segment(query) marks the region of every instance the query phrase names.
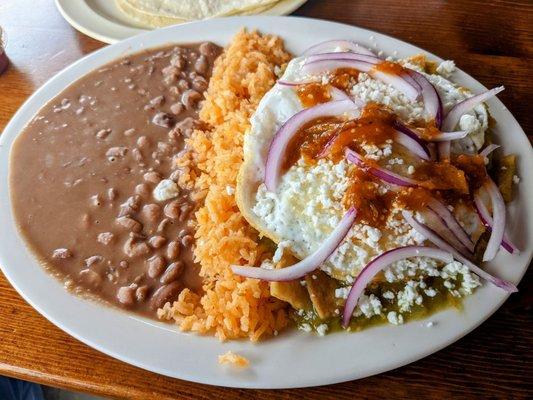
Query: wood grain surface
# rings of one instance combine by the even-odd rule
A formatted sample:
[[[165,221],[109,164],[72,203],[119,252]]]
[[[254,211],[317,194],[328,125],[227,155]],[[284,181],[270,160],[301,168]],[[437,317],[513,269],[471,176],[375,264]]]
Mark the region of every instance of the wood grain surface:
[[[532,272],[529,271],[519,286],[520,292],[512,295],[502,308],[480,327],[451,346],[414,364],[377,376],[342,384],[298,390],[243,390],[219,388],[167,378],[119,362],[82,344],[51,324],[28,305],[0,274],[0,374],[114,398],[151,399],[274,399],[305,398],[309,399],[452,398],[472,399],[477,398],[533,398],[533,353]],[[499,97],[516,117],[526,132],[532,132],[533,124],[530,107],[533,89],[531,64],[533,52],[533,2],[529,0],[518,1],[360,0],[311,0],[295,14],[333,20],[375,30],[410,42],[446,58],[455,59],[458,66],[489,87],[504,84],[507,88]],[[31,93],[54,74],[72,62],[105,45],[74,30],[60,16],[51,0],[0,0],[0,24],[7,32],[8,40],[7,53],[11,60],[9,70],[0,77],[0,131]]]

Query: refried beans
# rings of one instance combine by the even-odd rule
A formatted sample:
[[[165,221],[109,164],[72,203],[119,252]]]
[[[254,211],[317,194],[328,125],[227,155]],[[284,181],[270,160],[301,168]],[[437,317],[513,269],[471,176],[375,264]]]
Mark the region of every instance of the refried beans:
[[[174,164],[174,157],[185,148],[184,139],[203,125],[198,120],[198,113],[211,73],[214,60],[222,52],[218,46],[207,42],[154,49],[124,57],[94,71],[74,83],[43,107],[18,137],[11,151],[10,187],[14,213],[20,232],[31,249],[50,272],[62,279],[68,288],[80,294],[88,294],[136,312],[155,317],[155,310],[177,297],[183,288],[201,292],[201,279],[193,259],[194,233],[192,219],[197,204],[187,191],[177,185],[180,169]]]

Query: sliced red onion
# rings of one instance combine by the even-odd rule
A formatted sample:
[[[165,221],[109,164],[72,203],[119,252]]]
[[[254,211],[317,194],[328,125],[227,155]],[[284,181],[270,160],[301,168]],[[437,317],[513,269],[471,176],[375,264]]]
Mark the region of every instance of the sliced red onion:
[[[458,239],[470,252],[474,252],[475,247],[473,242],[467,233],[459,223],[452,212],[447,208],[445,204],[434,198],[429,201],[428,207],[432,210],[442,218],[447,226],[454,234]]]
[[[348,100],[352,101],[351,99],[344,91],[333,86],[330,86],[329,91],[330,89],[331,100],[334,101]]]
[[[433,142],[442,142],[456,140],[463,138],[469,133],[466,131],[456,131],[454,132],[442,132],[438,135],[434,135],[429,138],[428,141]]]
[[[291,140],[298,130],[307,123],[317,118],[324,117],[340,117],[349,114],[354,114],[358,109],[354,102],[350,100],[343,100],[341,101],[334,101],[321,104],[303,110],[297,113],[287,120],[275,134],[269,149],[265,170],[265,183],[268,190],[274,192],[278,185],[286,149]]]
[[[311,82],[291,82],[282,80],[278,80],[277,83],[277,84],[281,86],[292,87],[296,87],[302,84],[306,84]]]
[[[406,148],[411,152],[417,156],[425,160],[430,160],[430,155],[429,151],[426,146],[421,145],[418,141],[412,138],[411,136],[407,135],[401,131],[397,130],[394,136],[394,141],[398,143]]]
[[[422,74],[418,72],[413,70],[409,70],[409,74],[420,86],[425,109],[427,114],[431,116],[431,118],[435,120],[436,127],[440,129],[442,124],[442,118],[443,114],[442,103],[439,95],[435,88],[427,78]]]
[[[437,145],[439,160],[444,161],[448,160],[450,159],[451,151],[451,142],[449,141],[445,141],[443,142],[439,142]]]
[[[485,183],[484,186],[488,193],[492,204],[493,217],[492,232],[483,257],[483,261],[489,261],[494,259],[503,240],[506,221],[506,213],[504,200],[496,184],[489,178]]]
[[[489,154],[500,147],[500,145],[492,144],[490,144],[484,148],[479,154],[485,158],[487,158]]]
[[[425,146],[428,144],[427,141],[420,137],[417,131],[414,130],[409,127],[401,122],[400,120],[395,120],[393,123],[393,127],[409,136],[418,142],[423,146]]]
[[[333,86],[329,86],[331,87],[329,88],[332,101],[348,100],[352,100],[351,99],[344,91]],[[295,88],[301,85],[304,85],[312,83],[318,83],[316,82],[291,82],[280,80],[276,82],[281,86],[290,87]]]
[[[403,210],[402,213],[406,221],[418,232],[441,249],[449,252],[453,255],[455,259],[467,266],[469,269],[480,277],[490,282],[496,286],[510,293],[518,291],[515,285],[510,282],[501,279],[493,276],[488,273],[474,264],[472,262],[462,255],[439,235],[428,226],[417,221],[410,212]]]
[[[312,55],[306,58],[306,64],[317,61],[328,60],[354,60],[367,62],[372,64],[376,64],[382,61],[381,59],[375,56],[360,54],[349,52],[333,52],[331,53],[323,53],[315,55]]]
[[[321,53],[330,52],[339,48],[345,51],[349,51],[354,53],[363,54],[371,56],[375,56],[375,54],[367,48],[355,42],[347,40],[330,40],[315,45],[310,47],[301,54],[304,56],[308,56]]]
[[[233,273],[241,276],[269,281],[290,281],[302,278],[307,274],[319,268],[335,251],[345,238],[350,230],[355,221],[356,215],[356,211],[353,207],[348,210],[334,230],[315,252],[294,265],[279,269],[267,269],[256,267],[231,266]]]
[[[393,263],[400,261],[407,258],[418,257],[430,257],[441,261],[447,263],[453,262],[453,258],[451,254],[445,251],[435,248],[420,246],[405,246],[388,251],[375,258],[365,266],[356,279],[348,295],[343,312],[343,327],[347,327],[349,323],[359,299],[367,286],[377,274]]]
[[[410,84],[417,89],[417,91],[420,95],[422,92],[422,88],[418,82],[411,76],[409,74],[405,74],[401,76],[404,79]]]
[[[438,234],[464,256],[467,258],[473,258],[474,254],[464,245],[461,242],[456,236],[453,231],[449,228],[444,219],[438,214],[430,208],[426,208],[426,209],[418,212],[424,217],[427,226],[429,226]]]
[[[420,95],[419,88],[413,85],[410,80],[406,79],[407,74],[400,75],[392,74],[382,71],[378,69],[371,69],[368,73],[371,77],[384,83],[392,86],[396,89],[401,92],[411,101],[416,101]]]
[[[488,229],[492,230],[493,222],[492,217],[489,212],[484,203],[479,191],[474,195],[474,204],[477,212],[483,224]],[[501,245],[505,250],[512,254],[516,254],[519,253],[518,248],[514,245],[505,232],[504,234]]]
[[[345,156],[348,161],[356,165],[362,169],[367,171],[371,174],[390,184],[401,186],[415,186],[419,184],[419,182],[415,180],[401,176],[386,169],[379,167],[373,167],[366,164],[363,157],[359,154],[353,150],[346,148],[345,152]]]
[[[330,59],[326,60],[320,60],[307,63],[302,68],[303,72],[308,74],[317,75],[326,72],[334,71],[341,68],[350,68],[355,69],[362,72],[369,72],[373,68],[374,64],[363,61],[346,59]]]
[[[442,126],[442,131],[453,131],[458,123],[462,115],[470,111],[479,104],[488,100],[504,90],[504,86],[501,86],[487,91],[483,93],[469,98],[462,101],[451,108],[444,119]]]
[[[309,74],[316,75],[322,73],[336,70],[342,68],[352,68],[362,72],[368,73],[371,77],[384,83],[392,86],[406,95],[409,99],[413,101],[417,99],[419,95],[418,88],[414,86],[401,76],[384,72],[374,68],[375,64],[355,59],[326,59],[324,60],[319,60],[306,63],[303,67],[303,71]]]

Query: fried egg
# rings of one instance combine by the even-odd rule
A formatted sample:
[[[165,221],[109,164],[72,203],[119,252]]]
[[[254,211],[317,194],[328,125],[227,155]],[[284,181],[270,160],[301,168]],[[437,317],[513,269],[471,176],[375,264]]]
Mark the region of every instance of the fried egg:
[[[264,183],[266,161],[271,142],[278,129],[293,115],[304,109],[294,87],[276,84],[263,98],[251,119],[251,126],[244,139],[244,161],[240,171],[236,191],[237,204],[247,221],[261,233],[286,249],[299,258],[304,258],[317,249],[339,223],[345,211],[341,201],[350,183],[350,170],[357,167],[342,160],[338,164],[328,159],[321,159],[311,165],[300,159],[283,174],[275,192],[268,191]],[[321,268],[336,279],[351,282],[368,262],[385,251],[401,246],[423,244],[425,239],[405,222],[399,209],[392,209],[385,226],[381,229],[357,222],[338,249]],[[371,78],[368,74],[360,73],[358,79],[349,90],[349,95],[354,101],[379,103],[389,108],[405,123],[429,119],[422,103],[408,100],[406,96],[391,86]],[[468,136],[453,143],[452,153],[476,153],[482,147],[488,126],[488,111],[483,103],[461,117],[458,128],[468,131]],[[398,60],[403,66],[423,73],[439,92],[445,112],[459,102],[473,95],[470,91],[455,84],[442,75],[425,73],[419,65],[408,60]],[[312,79],[328,83],[328,76],[310,76],[304,72],[305,57],[299,57],[290,62],[280,80],[292,82],[306,82]],[[454,213],[465,229],[476,239],[482,233],[483,229],[474,210],[467,206],[457,208]],[[390,143],[382,146],[363,146],[365,156],[376,160],[385,159],[404,165],[406,173],[411,170],[404,160],[396,156]],[[386,191],[392,189],[384,182],[380,190]],[[450,61],[445,68],[436,68],[449,72]]]

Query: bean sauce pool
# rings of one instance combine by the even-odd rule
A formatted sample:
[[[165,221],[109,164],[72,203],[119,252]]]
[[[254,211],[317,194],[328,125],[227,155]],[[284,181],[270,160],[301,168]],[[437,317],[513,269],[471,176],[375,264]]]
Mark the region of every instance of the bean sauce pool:
[[[176,165],[175,158],[185,147],[185,140],[194,129],[203,127],[197,115],[211,74],[214,61],[221,51],[217,45],[207,42],[154,49],[128,56],[101,67],[78,80],[42,108],[18,137],[11,151],[10,186],[13,209],[19,230],[30,248],[47,269],[62,280],[67,288],[79,294],[86,294],[154,318],[157,308],[176,298],[184,287],[201,292],[201,279],[193,259],[194,233],[192,220],[197,204],[188,191],[180,188],[164,199],[154,197],[154,188],[164,179],[173,185],[183,171]]]

